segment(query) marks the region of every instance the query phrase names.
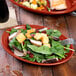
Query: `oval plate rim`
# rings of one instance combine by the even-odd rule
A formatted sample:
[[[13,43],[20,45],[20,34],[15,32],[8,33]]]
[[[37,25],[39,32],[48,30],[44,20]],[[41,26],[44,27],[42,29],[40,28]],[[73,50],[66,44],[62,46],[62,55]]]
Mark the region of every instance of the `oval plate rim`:
[[[11,30],[13,28],[23,28],[24,29],[26,25],[16,25],[18,26],[14,26],[10,28],[3,32],[1,39],[1,43],[6,52],[10,53],[9,54],[17,59],[27,63],[35,64],[35,65],[48,66],[58,65],[66,62],[72,57],[74,52],[72,51],[71,50],[71,54],[66,60],[66,58],[60,62],[52,63],[40,63],[34,62],[24,59],[21,58],[15,55],[14,54],[9,47],[6,47],[4,42],[6,41],[3,39],[9,40],[5,38],[8,38],[8,33],[5,31]],[[45,26],[34,25],[30,25],[31,27],[36,28],[36,27],[40,28],[44,28]],[[68,37],[65,37],[62,33],[62,36],[66,39]],[[73,45],[71,43],[71,49],[73,49]],[[6,35],[6,36],[5,37],[5,35]],[[7,44],[8,44],[8,43],[7,42]]]

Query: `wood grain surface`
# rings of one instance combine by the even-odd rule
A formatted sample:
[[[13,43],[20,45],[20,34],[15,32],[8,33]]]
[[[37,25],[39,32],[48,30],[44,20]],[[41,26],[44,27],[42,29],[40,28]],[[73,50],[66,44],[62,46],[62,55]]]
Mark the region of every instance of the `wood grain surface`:
[[[25,63],[18,60],[8,54],[3,48],[1,44],[1,36],[3,32],[5,29],[4,30],[0,30],[0,76],[76,76],[76,53],[74,53],[73,57],[67,62],[63,64],[55,66],[47,67],[38,66]],[[19,25],[26,24],[31,24],[45,26],[49,27],[53,29],[57,29],[61,31],[65,36],[74,38],[75,40],[76,38],[76,16],[72,16],[71,14],[61,15],[48,16],[42,15],[37,14],[29,12],[19,7],[14,5],[8,0],[6,0],[9,7],[10,6],[11,6],[15,8],[16,12],[17,20]],[[74,48],[76,51],[76,47],[74,44]]]

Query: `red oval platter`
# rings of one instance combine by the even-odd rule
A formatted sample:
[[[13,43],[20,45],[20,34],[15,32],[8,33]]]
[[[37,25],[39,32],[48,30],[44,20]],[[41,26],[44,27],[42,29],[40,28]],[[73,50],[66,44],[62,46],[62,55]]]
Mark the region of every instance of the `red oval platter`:
[[[51,66],[61,64],[67,62],[72,56],[74,52],[70,50],[70,51],[71,52],[67,53],[67,57],[64,59],[58,61],[54,63],[42,63],[32,62],[28,60],[24,59],[21,58],[15,55],[11,50],[8,45],[8,37],[9,35],[6,31],[11,31],[12,28],[21,29],[26,29],[26,25],[21,25],[13,27],[12,27],[8,29],[5,31],[3,32],[5,33],[3,33],[1,42],[3,47],[5,50],[7,52],[14,57],[22,61],[32,64],[44,66]],[[40,29],[40,28],[44,28],[44,26],[34,25],[29,25],[33,28]],[[63,35],[61,35],[60,38],[62,40],[66,39],[68,38]],[[73,45],[71,43],[70,48],[73,49]]]
[[[55,11],[50,11],[50,12],[46,10],[40,10],[42,11],[35,9],[29,8],[18,3],[14,0],[10,0],[11,2],[18,6],[23,8],[28,11],[40,14],[53,15],[58,14],[62,14],[69,13],[76,10],[76,0],[66,0],[67,8],[68,9],[56,11],[54,10]],[[48,2],[48,4],[49,4],[49,3]]]

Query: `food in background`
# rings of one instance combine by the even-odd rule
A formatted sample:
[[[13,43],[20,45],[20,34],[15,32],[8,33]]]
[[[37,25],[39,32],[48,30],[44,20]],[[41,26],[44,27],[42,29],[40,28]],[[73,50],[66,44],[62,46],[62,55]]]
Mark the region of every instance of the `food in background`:
[[[30,8],[35,9],[41,10],[45,9],[46,4],[47,6],[47,1],[45,0],[25,0],[23,1],[19,1],[18,3]]]
[[[66,1],[64,0],[50,0],[50,4],[52,11],[53,9],[58,10],[62,10],[67,9]]]
[[[52,11],[59,10],[63,10],[67,9],[67,7],[66,0],[15,0],[16,2],[20,4],[29,8],[35,9],[38,10],[46,10],[50,12],[52,9]]]
[[[46,28],[39,29],[31,28],[31,26],[27,24],[26,27],[26,29],[11,29],[11,31],[6,31],[9,33],[9,37],[8,38],[9,44],[8,44],[10,48],[16,56],[18,56],[24,59],[26,59],[33,62],[43,63],[47,63],[58,62],[56,61],[64,59],[67,55],[65,54],[70,52],[68,51],[71,50],[73,51],[74,50],[69,48],[70,46],[71,45],[67,45],[63,46],[60,41],[61,32],[57,30],[49,29],[44,29]]]

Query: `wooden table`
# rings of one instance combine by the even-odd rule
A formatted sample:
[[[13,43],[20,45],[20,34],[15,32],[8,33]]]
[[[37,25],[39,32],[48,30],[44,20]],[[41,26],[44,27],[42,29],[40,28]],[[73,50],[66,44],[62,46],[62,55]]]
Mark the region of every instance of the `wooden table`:
[[[10,55],[2,48],[1,41],[1,36],[4,30],[0,30],[0,76],[76,76],[76,54],[75,52],[71,59],[67,62],[63,64],[55,66],[51,66],[47,67],[39,66],[28,64],[24,62],[22,62],[16,59]],[[15,8],[16,12],[17,20],[19,25],[26,24],[31,24],[45,26],[49,27],[53,29],[57,29],[61,31],[65,36],[74,38],[75,40],[76,38],[76,16],[73,16],[69,14],[64,15],[48,16],[44,16],[29,12],[25,10],[24,10],[21,8],[12,4],[9,0],[6,0],[8,4],[8,6],[11,6]],[[73,47],[76,49],[76,46]]]

